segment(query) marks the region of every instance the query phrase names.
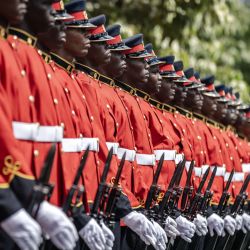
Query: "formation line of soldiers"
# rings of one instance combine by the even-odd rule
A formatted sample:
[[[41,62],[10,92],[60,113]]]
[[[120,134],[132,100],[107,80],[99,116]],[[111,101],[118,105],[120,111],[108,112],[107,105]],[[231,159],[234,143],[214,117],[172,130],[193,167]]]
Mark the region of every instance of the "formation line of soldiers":
[[[119,23],[105,27],[106,15],[101,15],[88,19],[85,0],[72,0],[65,5],[59,0],[0,0],[0,203],[0,249],[8,250],[13,249],[31,250],[44,249],[89,249],[93,250],[154,249],[158,250],[173,249],[242,249],[249,249],[250,243],[250,142],[250,107],[242,102],[238,93],[224,84],[214,86],[215,78],[212,74],[201,79],[193,67],[185,69],[182,61],[177,61],[174,56],[156,57],[151,43],[144,46],[142,33],[122,40]]]

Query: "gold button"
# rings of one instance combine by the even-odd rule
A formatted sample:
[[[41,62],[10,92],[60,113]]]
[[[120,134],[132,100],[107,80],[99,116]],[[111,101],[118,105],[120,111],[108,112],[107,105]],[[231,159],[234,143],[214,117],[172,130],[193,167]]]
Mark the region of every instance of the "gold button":
[[[119,123],[116,123],[116,127],[119,127]]]
[[[14,40],[17,40],[18,37],[15,35],[13,37]]]
[[[108,109],[110,109],[110,105],[108,104],[106,105]]]
[[[146,120],[146,116],[144,114],[143,116],[144,120]]]
[[[58,103],[58,101],[55,97],[54,100],[53,100],[55,105],[59,104]]]
[[[203,154],[205,152],[202,151],[199,153]]]
[[[72,115],[75,116],[76,114],[74,110],[72,110]]]
[[[71,78],[74,79],[74,75],[71,75]]]
[[[132,125],[131,127],[130,127],[132,131],[133,129]]]
[[[230,144],[226,143],[226,147],[229,147],[229,145]]]
[[[86,99],[84,95],[83,94],[82,97],[85,101]]]
[[[65,87],[64,90],[67,94],[69,92],[68,88]]]
[[[39,155],[39,151],[38,150],[34,150],[34,152],[33,152],[35,157],[38,157]]]
[[[217,139],[216,136],[213,136],[213,139],[216,140]]]
[[[198,135],[197,138],[199,140],[201,140],[201,136]]]
[[[26,75],[26,71],[25,70],[21,70],[21,74],[24,78]]]
[[[65,126],[65,124],[63,122],[59,125],[62,125],[60,126],[64,128]]]
[[[134,147],[134,150],[137,151],[137,147]]]
[[[96,163],[97,163],[98,166],[100,163],[100,161],[98,159]]]
[[[235,185],[232,185],[232,188],[235,189]]]
[[[230,160],[233,161],[233,157],[231,155]]]
[[[82,138],[83,138],[83,135],[80,133],[79,137]]]
[[[34,96],[30,95],[29,97],[29,101],[33,103],[35,102],[35,100]]]
[[[186,133],[185,129],[183,129],[183,132]]]
[[[52,77],[50,73],[48,73],[47,76],[48,79],[51,79]]]
[[[91,121],[94,121],[94,117],[92,116],[90,117]]]
[[[11,43],[11,46],[14,50],[16,48],[16,44],[15,43]]]
[[[175,128],[177,126],[175,122],[174,124]]]
[[[148,133],[148,136],[151,137],[151,135],[152,134]]]

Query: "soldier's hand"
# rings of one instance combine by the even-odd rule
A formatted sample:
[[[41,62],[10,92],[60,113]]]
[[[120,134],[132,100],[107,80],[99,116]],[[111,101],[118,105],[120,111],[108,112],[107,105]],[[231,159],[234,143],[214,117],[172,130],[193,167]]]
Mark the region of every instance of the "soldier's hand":
[[[234,235],[236,228],[236,221],[232,216],[228,215],[224,218],[224,229],[232,236]]]
[[[65,214],[57,207],[52,205],[45,201],[41,204],[39,211],[38,210],[37,220],[45,234],[48,235],[51,240],[56,247],[63,250],[73,249],[76,245],[76,241],[78,240],[78,235],[74,225],[73,224]]]
[[[223,232],[224,224],[224,220],[219,216],[216,214],[214,213],[207,218],[208,227],[211,237],[215,236],[214,235],[214,231],[216,232],[218,236],[221,236]]]
[[[112,250],[114,244],[115,238],[114,234],[112,232],[104,223],[105,222],[101,222],[100,224],[104,234],[106,241],[106,250]]]
[[[34,220],[31,217],[24,209],[21,209],[15,213],[8,218],[1,222],[1,226],[5,232],[9,235],[18,246],[21,250],[38,250],[40,245],[42,241],[42,232],[40,227],[38,223]]]
[[[194,223],[196,227],[196,231],[197,235],[201,236],[205,236],[208,232],[207,226],[207,222],[206,218],[199,214],[197,214],[197,215],[193,222]]]
[[[165,222],[165,228],[164,228],[166,233],[168,237],[175,239],[177,235],[178,236],[180,235],[180,233],[177,229],[177,225],[176,221],[169,216],[168,216]]]
[[[235,217],[236,223],[236,230],[239,230],[237,231],[241,230],[242,226],[243,219],[241,215],[237,214],[236,219]]]
[[[166,245],[168,241],[167,236],[164,230],[163,229],[157,222],[153,221],[152,222],[152,223],[155,229],[157,241],[155,246],[153,247],[157,250],[165,250],[167,246],[168,245]]]
[[[106,240],[102,229],[94,219],[91,219],[79,232],[80,237],[81,237],[90,249],[91,250],[105,250],[105,248]]]
[[[155,245],[157,240],[155,236],[155,230],[152,223],[147,219],[145,215],[142,214],[135,211],[134,211],[123,217],[124,222],[130,229],[136,233],[145,244],[150,245]]]
[[[186,241],[190,243],[192,240],[190,239],[194,236],[196,228],[194,224],[193,223],[189,221],[185,218],[181,216],[178,216],[176,220],[177,224],[177,228],[180,233],[180,237]]]
[[[242,230],[246,235],[247,231],[250,231],[250,215],[246,213],[245,212],[242,216],[243,221],[242,222]]]

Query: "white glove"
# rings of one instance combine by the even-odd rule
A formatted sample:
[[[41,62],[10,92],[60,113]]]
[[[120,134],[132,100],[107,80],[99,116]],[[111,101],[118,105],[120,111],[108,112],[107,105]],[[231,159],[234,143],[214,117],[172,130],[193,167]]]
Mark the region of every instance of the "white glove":
[[[214,229],[219,237],[220,236],[221,236],[223,232],[224,225],[224,221],[221,217],[214,213],[208,217],[207,220],[208,227],[211,237],[215,236],[214,235]]]
[[[73,224],[63,212],[57,207],[50,204],[46,201],[43,201],[41,204],[39,211],[38,210],[37,220],[45,234],[47,234],[55,246],[60,249],[65,250],[72,249],[76,246],[76,242],[78,239],[78,235],[74,225]]]
[[[164,230],[163,229],[157,222],[153,221],[152,222],[152,223],[154,227],[155,228],[157,241],[155,245],[154,246],[155,249],[158,250],[165,250],[167,246],[168,245],[166,245],[168,241],[167,236]]]
[[[241,230],[243,221],[243,219],[241,215],[237,214],[235,219],[236,221],[236,229],[237,231]]]
[[[40,245],[42,241],[42,232],[40,227],[38,223],[34,220],[32,218],[24,209],[21,209],[3,221],[1,222],[1,226],[6,233],[11,237],[21,250],[38,250]]]
[[[246,235],[247,231],[250,231],[250,215],[246,213],[245,212],[242,216],[243,221],[242,222],[242,230]]]
[[[155,236],[156,234],[153,224],[142,214],[135,211],[134,211],[123,217],[123,219],[125,224],[133,231],[137,234],[138,234],[141,240],[147,245],[155,245],[157,240]]]
[[[207,226],[207,222],[206,218],[199,214],[197,214],[197,215],[193,222],[195,224],[196,228],[196,234],[199,236],[205,236],[208,232]]]
[[[102,229],[94,219],[91,219],[79,232],[80,237],[81,237],[90,249],[91,250],[105,250],[105,248],[106,240]]]
[[[180,237],[186,241],[190,243],[191,242],[191,238],[194,236],[196,228],[194,224],[193,223],[189,221],[185,218],[181,216],[180,216],[176,218],[177,225],[177,229],[180,233]]]
[[[173,219],[169,216],[168,216],[165,222],[165,228],[164,228],[166,233],[168,237],[170,237],[174,239],[177,238],[175,237],[180,235],[180,233],[177,229],[177,224],[174,219]]]
[[[232,216],[228,215],[224,218],[224,229],[232,236],[234,235],[236,228],[236,221]],[[225,235],[224,231],[223,234],[224,235]]]
[[[101,222],[100,224],[104,234],[104,236],[106,240],[106,246],[105,250],[112,250],[114,244],[115,238],[114,234],[112,232],[104,223],[105,222]]]

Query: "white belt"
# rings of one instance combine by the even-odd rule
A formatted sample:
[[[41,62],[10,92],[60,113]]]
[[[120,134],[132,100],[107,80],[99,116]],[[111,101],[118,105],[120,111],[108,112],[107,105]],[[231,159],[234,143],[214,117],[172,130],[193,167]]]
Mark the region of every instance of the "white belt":
[[[243,163],[242,166],[242,171],[245,173],[250,173],[250,163]]]
[[[243,182],[244,180],[244,173],[240,172],[235,172],[233,176],[232,181],[237,182]],[[224,181],[228,181],[230,174],[230,172],[226,172],[224,177]]]
[[[217,166],[216,176],[224,176],[226,172],[226,168],[225,167],[221,167]],[[214,166],[211,166],[211,170],[215,169],[214,168]]]
[[[16,122],[12,122],[12,126],[15,138],[19,140],[24,140],[40,142],[61,142],[63,138],[63,127],[61,126],[41,126],[37,123],[30,123]]]
[[[155,164],[155,155],[153,154],[136,154],[136,160],[139,165],[147,165],[154,166]]]
[[[86,150],[89,145],[89,150],[92,151],[98,152],[99,150],[99,139],[97,138],[64,138],[62,141],[62,148],[63,152],[80,152]]]
[[[117,155],[119,146],[119,143],[113,142],[106,142],[106,143],[108,150],[112,149],[110,148],[113,147],[113,154],[116,155]]]
[[[160,159],[162,155],[163,153],[164,155],[164,160],[169,161],[175,160],[176,155],[176,151],[174,150],[154,150],[154,155],[155,153],[156,160],[160,160]]]
[[[203,173],[203,171],[202,167],[206,166],[204,165],[201,167],[194,167],[194,173],[196,177],[201,177]],[[185,166],[187,171],[189,171],[190,165],[191,165],[191,161],[186,161],[186,162]]]
[[[124,148],[119,147],[118,150],[117,155],[118,159],[122,159],[123,154],[126,152],[126,157],[124,158],[128,161],[133,162],[135,160],[136,152],[135,150],[132,150]]]
[[[184,154],[176,154],[175,159],[175,163],[177,164],[183,160],[184,158]]]

